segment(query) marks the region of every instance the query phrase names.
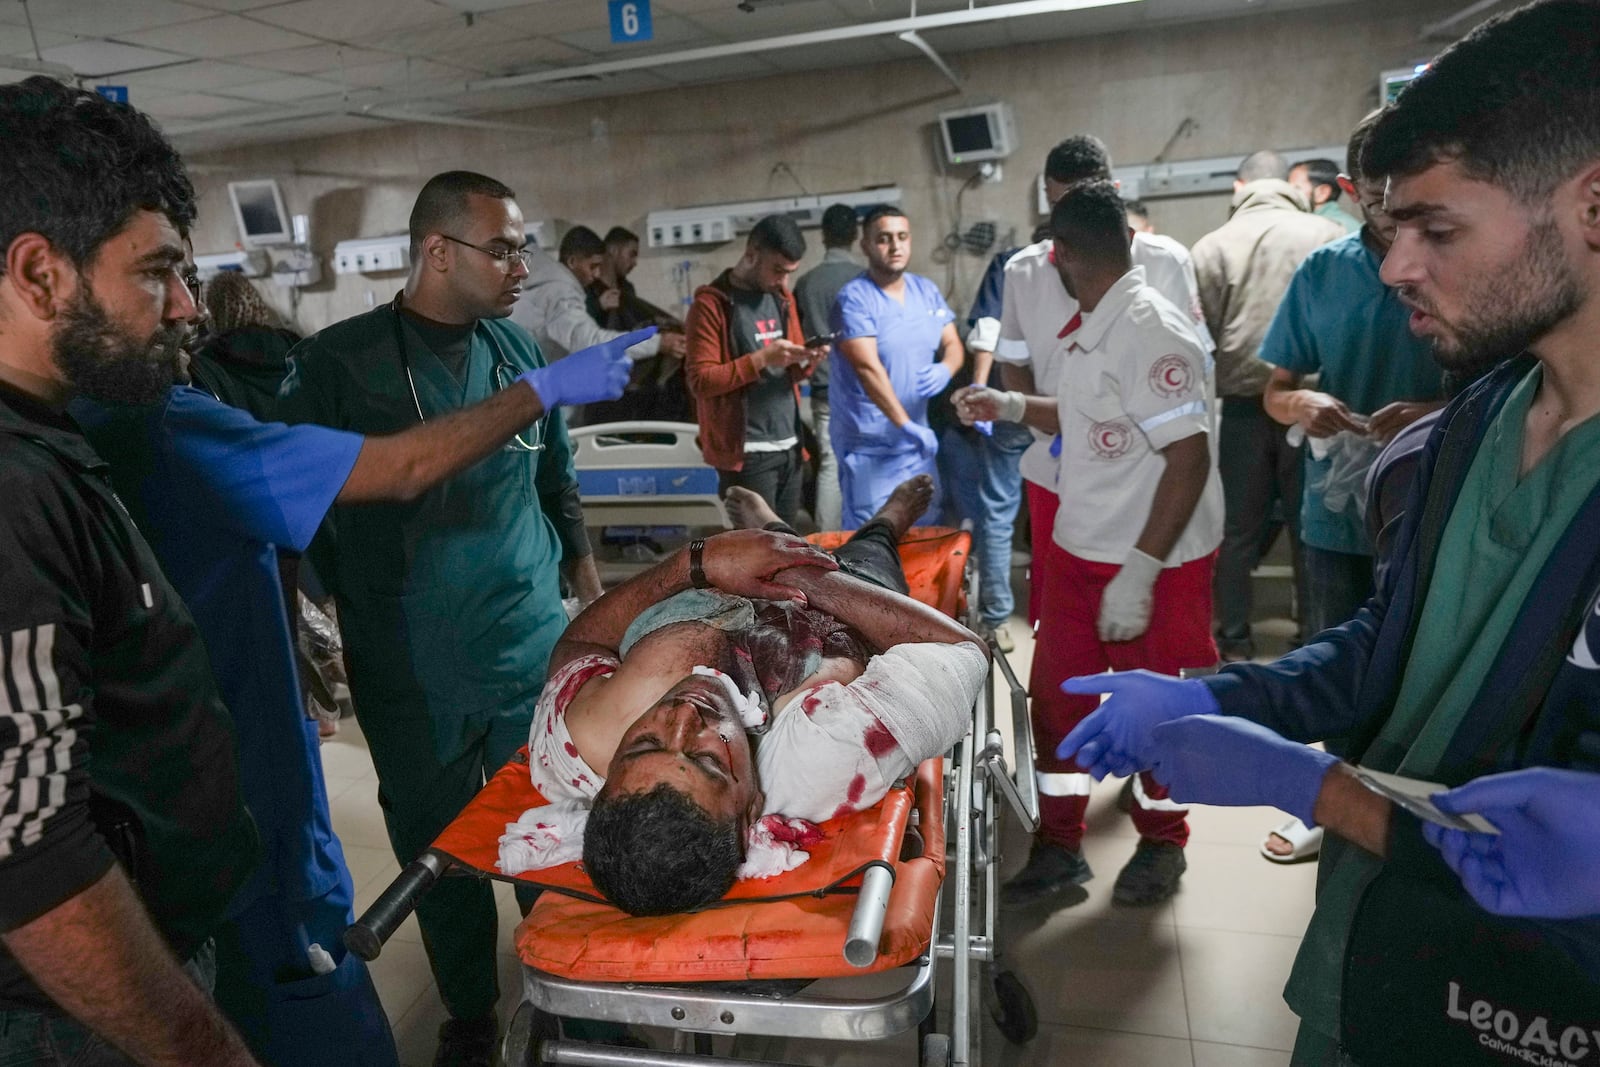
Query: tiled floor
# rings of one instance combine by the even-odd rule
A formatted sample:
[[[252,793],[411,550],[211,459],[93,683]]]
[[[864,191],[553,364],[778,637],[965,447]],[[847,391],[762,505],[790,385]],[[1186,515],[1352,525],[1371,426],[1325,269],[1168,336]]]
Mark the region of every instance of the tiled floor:
[[[1096,872],[1083,904],[1051,915],[1007,917],[999,938],[1009,964],[1034,994],[1041,1023],[1038,1036],[1025,1048],[1010,1046],[986,1018],[980,1064],[1091,1067],[1278,1067],[1287,1063],[1296,1023],[1279,995],[1311,908],[1315,865],[1275,866],[1256,853],[1264,833],[1283,818],[1274,810],[1195,808],[1184,887],[1172,901],[1151,909],[1131,910],[1110,905],[1110,884],[1136,843],[1132,824],[1114,807],[1115,783],[1099,786],[1091,802],[1086,856]],[[376,780],[358,724],[348,720],[322,749],[334,819],[353,872],[359,912],[397,875],[376,801]],[[371,969],[395,1031],[404,1067],[428,1067],[442,1012],[413,917],[395,935]],[[740,1039],[737,1054],[800,1063],[852,1065],[916,1063],[914,1036],[874,1046]],[[501,952],[502,1020],[510,1019],[519,993],[517,961]],[[517,915],[509,889],[497,885],[503,946],[508,948]],[[1019,640],[1012,662],[1025,681],[1033,647],[1022,622],[1010,625]],[[1006,835],[1006,871],[1014,870],[1025,858],[1026,842],[1015,832]],[[1286,633],[1286,624],[1267,624],[1268,633]]]

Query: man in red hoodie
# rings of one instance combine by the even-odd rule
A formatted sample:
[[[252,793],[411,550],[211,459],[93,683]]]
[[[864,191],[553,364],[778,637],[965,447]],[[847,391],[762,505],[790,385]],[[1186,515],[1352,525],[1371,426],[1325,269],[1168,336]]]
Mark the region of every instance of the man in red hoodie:
[[[707,463],[719,471],[719,493],[740,485],[759,494],[785,522],[794,525],[801,501],[802,458],[798,384],[813,361],[825,358],[825,349],[808,349],[788,283],[807,247],[796,223],[786,216],[773,215],[760,220],[750,232],[745,252],[737,264],[697,290],[685,324],[687,338],[686,377],[697,408],[701,449]]]

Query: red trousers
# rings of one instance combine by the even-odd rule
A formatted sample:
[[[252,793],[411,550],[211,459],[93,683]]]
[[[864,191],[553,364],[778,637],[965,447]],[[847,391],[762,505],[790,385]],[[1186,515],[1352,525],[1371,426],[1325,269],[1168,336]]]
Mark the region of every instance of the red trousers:
[[[1031,553],[1028,611],[1027,616],[1031,628],[1037,633],[1040,624],[1043,583],[1039,576],[1059,566],[1066,553],[1053,539],[1053,529],[1059,498],[1055,493],[1025,479],[1023,483],[1026,491],[1029,513]]]
[[[1041,838],[1069,849],[1079,849],[1084,831],[1084,814],[1093,780],[1073,761],[1056,759],[1055,749],[1071,728],[1098,707],[1099,697],[1070,696],[1061,692],[1058,685],[1068,677],[1141,668],[1176,676],[1182,668],[1214,667],[1219,657],[1212,635],[1212,578],[1215,554],[1161,572],[1154,586],[1152,618],[1148,632],[1131,642],[1101,642],[1095,630],[1104,589],[1121,567],[1117,564],[1093,562],[1069,554],[1050,540],[1049,566],[1039,568],[1038,542],[1034,550],[1033,586],[1041,595],[1041,613],[1029,686],[1041,798]],[[1166,790],[1145,772],[1135,784],[1134,824],[1143,838],[1183,845],[1187,840],[1186,810],[1168,800]]]

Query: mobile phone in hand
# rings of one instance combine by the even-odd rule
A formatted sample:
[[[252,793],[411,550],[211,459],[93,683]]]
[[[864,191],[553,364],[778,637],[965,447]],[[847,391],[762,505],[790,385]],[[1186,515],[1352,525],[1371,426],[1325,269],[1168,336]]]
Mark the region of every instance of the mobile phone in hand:
[[[817,348],[831,343],[837,335],[832,332],[814,335],[806,338],[803,343],[805,348]]]

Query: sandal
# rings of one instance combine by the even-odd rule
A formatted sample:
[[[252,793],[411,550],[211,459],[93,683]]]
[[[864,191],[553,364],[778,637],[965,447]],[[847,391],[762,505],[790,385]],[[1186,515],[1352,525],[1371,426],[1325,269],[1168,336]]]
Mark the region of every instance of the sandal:
[[[1291,851],[1285,854],[1275,853],[1268,848],[1265,840],[1260,848],[1260,853],[1266,859],[1277,864],[1293,864],[1316,859],[1320,852],[1324,830],[1320,827],[1308,827],[1298,819],[1293,819],[1271,832],[1291,844]]]

